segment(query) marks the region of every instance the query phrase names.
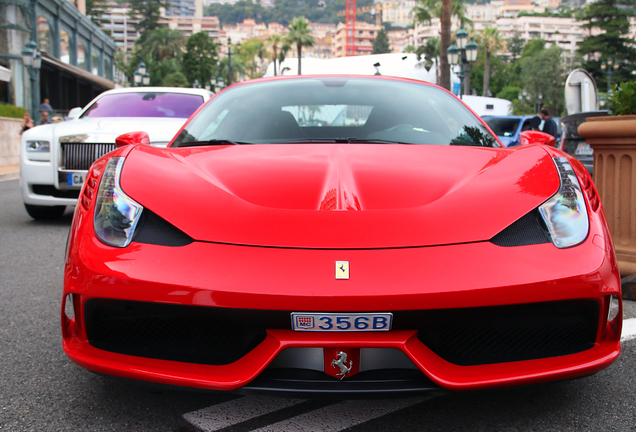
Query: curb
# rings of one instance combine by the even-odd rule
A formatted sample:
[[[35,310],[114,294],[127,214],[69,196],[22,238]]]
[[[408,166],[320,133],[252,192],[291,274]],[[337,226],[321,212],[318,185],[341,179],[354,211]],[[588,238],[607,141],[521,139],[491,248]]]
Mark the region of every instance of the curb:
[[[17,164],[15,165],[10,165],[0,166],[0,181],[18,179],[20,176],[19,166]]]

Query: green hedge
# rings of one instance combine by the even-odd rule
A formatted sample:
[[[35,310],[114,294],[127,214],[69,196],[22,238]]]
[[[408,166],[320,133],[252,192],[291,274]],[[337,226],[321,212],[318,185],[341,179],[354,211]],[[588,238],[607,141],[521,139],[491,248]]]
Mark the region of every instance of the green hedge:
[[[4,104],[0,104],[0,117],[23,118],[24,114],[27,111],[23,108],[12,105]]]

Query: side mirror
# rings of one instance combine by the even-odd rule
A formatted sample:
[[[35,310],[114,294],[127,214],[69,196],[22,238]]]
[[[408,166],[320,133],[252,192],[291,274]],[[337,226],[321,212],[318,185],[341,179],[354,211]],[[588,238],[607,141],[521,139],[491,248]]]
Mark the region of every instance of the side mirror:
[[[141,144],[150,145],[150,141],[149,136],[146,132],[142,131],[135,131],[137,132],[132,132],[120,135],[115,139],[116,149],[127,145],[136,144]]]
[[[537,131],[521,131],[520,144],[521,146],[535,144],[539,144],[554,147],[557,139],[551,135],[543,132]]]
[[[71,109],[68,114],[67,116],[67,120],[72,120],[78,117],[83,108],[79,107],[76,107],[72,109]]]

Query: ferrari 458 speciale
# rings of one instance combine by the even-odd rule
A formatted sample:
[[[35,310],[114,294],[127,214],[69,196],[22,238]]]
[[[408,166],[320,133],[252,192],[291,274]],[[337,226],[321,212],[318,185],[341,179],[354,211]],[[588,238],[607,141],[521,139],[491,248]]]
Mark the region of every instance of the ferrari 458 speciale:
[[[588,172],[574,158],[541,142],[542,132],[526,133],[520,147],[504,148],[489,128],[456,97],[436,85],[400,78],[360,76],[307,76],[258,79],[233,85],[213,97],[194,114],[166,148],[151,147],[144,131],[119,136],[116,149],[97,160],[88,171],[74,216],[67,249],[62,310],[63,346],[68,356],[79,365],[97,373],[156,383],[209,389],[298,394],[336,394],[347,397],[502,387],[585,376],[606,368],[619,357],[622,309],[619,273],[601,203]]]

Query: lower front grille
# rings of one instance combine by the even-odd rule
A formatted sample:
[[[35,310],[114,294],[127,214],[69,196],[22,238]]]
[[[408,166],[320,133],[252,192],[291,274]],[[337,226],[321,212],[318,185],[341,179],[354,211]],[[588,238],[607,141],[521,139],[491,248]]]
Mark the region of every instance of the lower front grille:
[[[417,330],[419,340],[444,360],[461,366],[480,365],[538,359],[574,354],[592,348],[595,343],[600,314],[599,305],[595,300],[570,300],[503,306],[434,310],[380,311],[393,313],[393,330]],[[240,359],[265,339],[267,329],[291,329],[291,311],[234,309],[139,302],[105,299],[88,299],[85,305],[85,321],[89,342],[97,348],[117,353],[159,359],[214,365],[225,365]]]
[[[114,143],[61,143],[62,153],[60,168],[66,170],[88,170],[94,161],[116,148]]]
[[[420,321],[418,338],[435,353],[450,363],[464,366],[499,363],[546,358],[572,354],[584,351],[593,347],[595,343],[599,317],[599,307],[597,302],[592,300],[564,301],[506,306],[428,311],[426,315],[426,322]]]
[[[210,365],[225,365],[240,359],[265,339],[266,333],[263,327],[241,320],[241,310],[160,304],[140,302],[99,299],[89,299],[85,305],[86,328],[90,344],[97,348],[116,353],[149,358]]]
[[[79,189],[75,190],[63,190],[57,189],[51,185],[32,185],[32,189],[33,193],[37,195],[52,196],[58,198],[66,198],[77,199],[80,193]]]

